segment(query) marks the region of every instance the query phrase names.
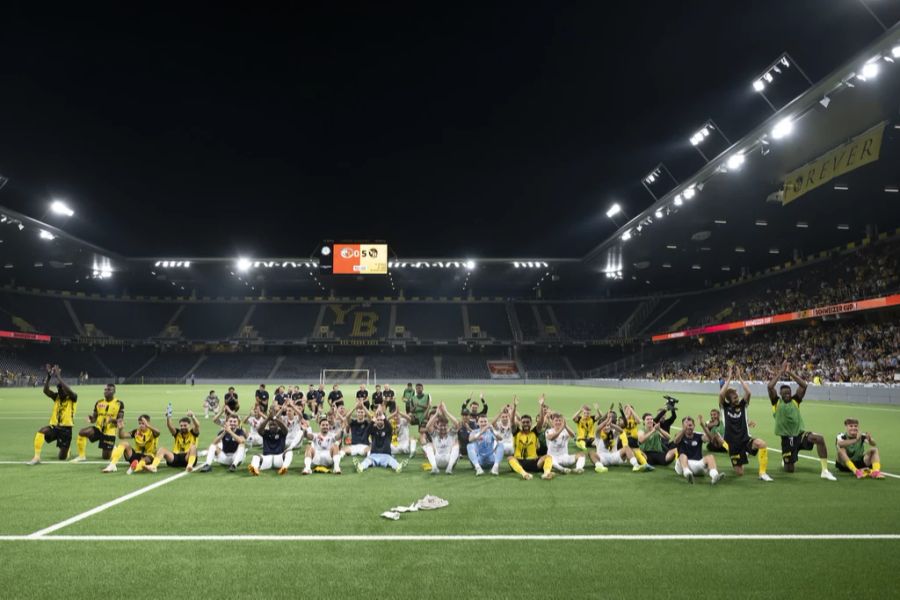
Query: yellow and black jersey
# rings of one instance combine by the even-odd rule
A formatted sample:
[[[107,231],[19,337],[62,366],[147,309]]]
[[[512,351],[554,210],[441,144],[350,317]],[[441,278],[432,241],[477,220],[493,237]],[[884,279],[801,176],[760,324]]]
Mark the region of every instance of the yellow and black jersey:
[[[133,440],[133,446],[136,453],[147,455],[151,455],[156,454],[158,447],[158,433],[150,429],[142,430],[138,428],[131,431],[130,434]]]
[[[514,456],[519,459],[537,459],[538,455],[537,451],[538,445],[538,439],[537,435],[533,430],[526,433],[522,431],[518,431],[514,437]]]
[[[591,415],[585,416],[581,414],[576,422],[577,427],[576,430],[576,439],[580,440],[592,438],[594,434],[596,423],[595,417]]]
[[[72,427],[74,423],[74,419],[76,408],[77,398],[76,394],[63,391],[62,393],[56,392],[50,392],[50,396],[53,401],[53,408],[49,422],[49,426],[68,427]]]
[[[175,440],[173,448],[173,453],[178,454],[183,454],[189,452],[190,448],[197,444],[198,436],[193,433],[194,432],[190,430],[183,433],[179,431],[174,435]]]
[[[620,433],[616,433],[615,431],[608,431],[604,430],[600,432],[599,439],[602,445],[602,447],[608,451],[612,451],[616,450],[618,441],[621,440],[626,447],[628,445],[626,436],[624,432]]]
[[[105,435],[115,435],[117,431],[117,420],[124,417],[124,404],[115,397],[111,400],[101,399],[96,402],[94,408],[94,425]]]
[[[625,426],[623,432],[627,438],[632,438],[636,439],[638,435],[638,424],[635,418],[629,416],[626,421]]]

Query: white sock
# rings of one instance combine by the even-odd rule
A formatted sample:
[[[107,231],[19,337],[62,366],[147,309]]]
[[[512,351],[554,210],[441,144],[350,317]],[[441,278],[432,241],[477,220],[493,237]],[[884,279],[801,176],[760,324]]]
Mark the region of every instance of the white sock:
[[[427,445],[424,448],[424,452],[426,457],[430,464],[432,469],[437,469],[436,459],[434,450],[431,446]]]
[[[454,445],[451,449],[449,462],[446,471],[451,473],[455,465],[458,461],[460,455],[460,451],[459,446]]]
[[[215,458],[216,454],[216,450],[217,448],[215,444],[214,444],[209,447],[206,457],[205,465],[211,466]]]
[[[630,458],[630,464],[633,466],[638,466],[639,463],[635,457],[631,457],[633,458]]]
[[[717,469],[711,469],[709,472],[710,477],[713,478],[717,477],[718,475],[719,474]]]
[[[582,456],[576,459],[575,469],[579,470],[584,468],[585,463],[585,458],[586,457]]]
[[[283,468],[288,468],[292,462],[293,458],[293,453],[292,451],[288,451],[284,453],[283,458]]]
[[[311,470],[311,468],[312,458],[308,456],[305,456],[304,460],[304,464],[305,470]]]
[[[259,469],[261,462],[261,460],[260,455],[254,455],[251,461],[251,464],[254,468]]]
[[[416,449],[416,442],[413,438],[410,441],[410,449],[409,453],[410,457],[414,456]]]
[[[333,456],[334,465],[333,470],[335,471],[339,471],[341,470],[340,463],[343,456],[342,452],[338,452],[335,456]]]
[[[690,475],[692,475],[692,470],[691,472],[690,468],[683,468],[683,475],[685,478],[689,478]]]
[[[246,453],[246,449],[243,444],[239,444],[238,447],[233,456],[232,465],[236,466],[240,465],[243,461],[245,457]]]

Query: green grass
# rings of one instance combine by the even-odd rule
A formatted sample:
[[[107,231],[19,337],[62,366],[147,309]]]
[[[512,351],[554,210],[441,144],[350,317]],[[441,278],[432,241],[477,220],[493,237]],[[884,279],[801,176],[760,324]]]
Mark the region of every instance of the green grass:
[[[816,461],[800,460],[797,474],[783,474],[767,398],[755,398],[749,416],[758,423],[753,433],[773,445],[769,470],[776,483],[762,484],[751,474],[737,479],[722,455],[718,465],[727,476],[720,486],[688,485],[668,468],[638,475],[623,467],[602,475],[561,476],[552,481],[522,481],[505,467],[500,478],[477,478],[464,460],[453,476],[432,476],[419,469],[419,457],[400,475],[380,469],[357,475],[345,458],[345,475],[300,477],[301,457],[283,478],[270,471],[254,479],[244,469],[233,475],[218,467],[210,474],[191,474],[61,529],[50,535],[127,535],[309,534],[314,535],[553,534],[900,534],[900,479],[856,481],[841,473],[837,484],[820,480]],[[892,565],[900,558],[900,540],[590,541],[554,540],[474,541],[244,541],[211,541],[0,541],[2,597],[43,597],[59,591],[64,580],[68,597],[95,596],[97,565],[110,565],[112,577],[138,558],[158,567],[141,580],[144,594],[173,597],[178,589],[190,590],[192,597],[220,597],[223,588],[239,594],[284,596],[329,582],[323,597],[372,595],[505,598],[527,594],[548,597],[633,595],[637,590],[659,597],[691,597],[728,590],[735,597],[770,597],[780,589],[801,590],[812,597],[846,596],[850,584],[840,576],[851,562],[860,577],[852,582],[852,591],[875,597],[892,594],[900,579]],[[1,464],[0,535],[27,535],[176,473],[170,469],[131,476],[99,473],[100,464],[30,466]],[[845,416],[856,416],[878,442],[885,471],[900,474],[900,408],[808,402],[802,407],[807,426],[832,440]],[[631,402],[640,413],[662,405],[657,393],[572,387],[496,385],[484,388],[493,413],[515,393],[522,399],[522,412],[536,412],[538,392],[546,392],[549,404],[569,416],[581,402]],[[0,389],[0,462],[30,459],[33,433],[47,421],[50,402],[36,389]],[[205,388],[180,386],[120,386],[119,397],[126,403],[128,427],[145,411],[162,425],[162,412],[171,400],[178,415],[189,409],[201,412]],[[428,493],[448,499],[448,509],[410,514],[393,523],[377,516],[391,506],[408,503]],[[708,414],[715,396],[681,395],[680,415]],[[471,388],[458,386],[432,386],[427,390],[456,410]],[[82,423],[101,388],[81,387],[78,423]],[[217,430],[201,420],[201,447]],[[45,463],[55,462],[55,448],[49,443],[43,453]],[[252,398],[253,387],[238,389],[246,406]],[[91,445],[88,457],[99,461],[99,452]]]

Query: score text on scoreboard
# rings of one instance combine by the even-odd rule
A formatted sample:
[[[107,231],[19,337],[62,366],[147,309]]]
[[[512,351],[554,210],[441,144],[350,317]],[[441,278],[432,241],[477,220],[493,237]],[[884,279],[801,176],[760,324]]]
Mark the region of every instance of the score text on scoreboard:
[[[350,244],[334,243],[332,252],[333,264],[333,274],[338,275],[344,274],[349,275],[386,275],[388,271],[388,246],[384,244]]]

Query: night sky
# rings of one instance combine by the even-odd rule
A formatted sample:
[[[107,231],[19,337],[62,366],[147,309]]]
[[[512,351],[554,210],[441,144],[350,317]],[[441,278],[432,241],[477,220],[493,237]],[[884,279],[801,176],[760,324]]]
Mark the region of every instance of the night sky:
[[[387,3],[300,3],[291,7],[227,9],[214,5],[170,4],[150,14],[129,8],[76,4],[67,13],[45,7],[4,9],[0,53],[3,57],[0,140],[0,173],[10,178],[0,203],[41,219],[50,197],[66,198],[79,213],[64,229],[116,252],[144,256],[305,256],[323,239],[386,239],[401,256],[580,256],[615,230],[602,213],[616,199],[632,214],[651,203],[638,181],[661,159],[682,178],[702,165],[686,140],[710,116],[735,140],[770,114],[750,85],[753,77],[786,49],[816,81],[841,64],[882,32],[856,0],[718,0],[705,2]]]

